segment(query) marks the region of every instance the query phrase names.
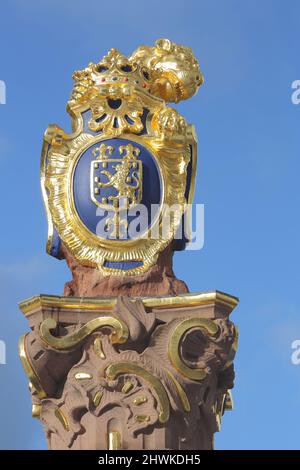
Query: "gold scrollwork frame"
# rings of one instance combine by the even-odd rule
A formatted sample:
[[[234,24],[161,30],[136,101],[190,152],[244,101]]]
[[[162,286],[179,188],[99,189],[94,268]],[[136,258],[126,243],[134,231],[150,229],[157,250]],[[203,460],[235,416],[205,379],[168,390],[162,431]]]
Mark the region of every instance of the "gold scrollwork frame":
[[[120,375],[128,374],[132,374],[142,378],[144,380],[150,384],[150,385],[155,391],[159,400],[160,405],[159,420],[162,424],[168,421],[170,414],[170,405],[168,395],[165,388],[160,379],[155,376],[144,368],[132,362],[124,361],[110,364],[106,370],[106,377],[110,380],[114,380]]]
[[[104,274],[124,275],[124,270],[105,267],[104,262],[141,261],[142,265],[126,271],[126,275],[134,275],[146,272],[156,262],[158,255],[171,241],[181,221],[182,216],[186,209],[186,202],[190,203],[193,197],[196,165],[196,142],[193,126],[188,126],[188,132],[184,139],[178,139],[177,135],[170,141],[165,142],[151,127],[151,116],[160,109],[166,109],[161,101],[152,105],[146,124],[148,134],[140,136],[125,133],[118,136],[118,139],[126,139],[138,143],[147,149],[153,157],[160,171],[162,184],[162,197],[160,211],[152,225],[141,237],[130,240],[117,241],[100,238],[89,230],[81,220],[76,210],[73,193],[73,176],[78,161],[83,153],[91,146],[113,138],[110,134],[93,135],[83,132],[83,120],[77,115],[84,110],[79,109],[72,113],[74,133],[68,135],[55,126],[50,126],[46,132],[42,151],[41,174],[42,191],[48,220],[48,234],[47,251],[50,251],[54,226],[57,230],[59,235],[63,242],[79,262],[87,266],[96,267]],[[193,167],[189,201],[185,200],[186,176],[186,171],[190,158],[190,144],[193,148]],[[171,219],[169,233],[162,233],[162,220],[171,206],[180,208]],[[152,234],[158,232],[160,236],[153,238]]]
[[[43,321],[40,326],[40,337],[43,342],[54,349],[61,350],[65,350],[70,349],[76,346],[93,332],[100,328],[109,327],[113,329],[111,336],[110,336],[112,344],[121,344],[126,342],[129,336],[129,331],[127,325],[120,319],[109,316],[103,316],[91,320],[84,325],[78,330],[68,335],[61,337],[56,337],[51,334],[51,330],[55,329],[58,323],[52,318],[48,318]]]
[[[31,363],[27,353],[26,342],[26,338],[28,334],[25,334],[20,337],[18,344],[19,355],[25,372],[28,378],[31,385],[36,392],[39,399],[44,399],[47,395],[41,384],[40,380],[33,367]]]

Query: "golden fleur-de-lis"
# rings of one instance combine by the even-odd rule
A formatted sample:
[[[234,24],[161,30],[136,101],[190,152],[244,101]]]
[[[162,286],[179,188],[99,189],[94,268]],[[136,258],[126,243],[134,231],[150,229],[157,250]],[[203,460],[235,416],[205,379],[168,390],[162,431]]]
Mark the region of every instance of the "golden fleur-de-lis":
[[[135,147],[131,144],[127,144],[129,145],[123,145],[119,147],[119,152],[121,156],[125,152],[124,159],[129,160],[136,160],[140,153],[140,149],[136,147]]]
[[[106,144],[102,143],[100,146],[95,148],[92,152],[94,156],[97,159],[107,159],[112,153],[114,149],[112,146],[107,146]]]

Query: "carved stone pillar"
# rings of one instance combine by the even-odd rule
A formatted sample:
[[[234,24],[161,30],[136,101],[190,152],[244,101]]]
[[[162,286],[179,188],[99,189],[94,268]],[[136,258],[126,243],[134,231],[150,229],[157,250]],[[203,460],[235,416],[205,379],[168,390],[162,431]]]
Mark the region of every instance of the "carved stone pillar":
[[[68,134],[57,125],[50,125],[45,132],[42,150],[41,183],[48,224],[47,253],[59,259],[66,259],[73,278],[65,284],[63,297],[41,295],[21,303],[21,309],[27,317],[32,331],[20,339],[20,357],[29,378],[33,404],[33,416],[39,417],[44,426],[50,449],[212,449],[214,432],[219,430],[223,412],[233,406],[229,389],[233,387],[233,360],[237,345],[237,330],[227,318],[239,300],[217,291],[190,295],[186,283],[176,278],[172,265],[173,251],[183,251],[191,239],[191,216],[197,165],[197,141],[194,126],[168,105],[192,97],[204,81],[198,63],[190,48],[160,38],[153,47],[141,46],[128,58],[113,48],[97,63],[90,63],[85,69],[73,72],[74,86],[67,108],[72,120],[72,133]]]
[[[237,342],[237,331],[227,317],[238,302],[236,298],[216,291],[212,292],[169,297],[136,299],[127,297],[109,298],[105,299],[45,296],[38,296],[22,303],[19,307],[27,317],[32,331],[20,339],[19,350],[23,365],[29,378],[33,404],[33,415],[43,422],[49,449],[213,449],[213,434],[220,429],[221,417],[226,409],[231,409],[232,403],[229,389],[233,386],[233,363]]]

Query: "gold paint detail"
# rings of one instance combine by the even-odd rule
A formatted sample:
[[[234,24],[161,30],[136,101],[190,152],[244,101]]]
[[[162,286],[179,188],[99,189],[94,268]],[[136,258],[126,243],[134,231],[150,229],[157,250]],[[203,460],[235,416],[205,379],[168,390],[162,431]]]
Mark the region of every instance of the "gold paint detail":
[[[98,338],[95,338],[93,346],[95,354],[102,359],[106,359],[105,353],[104,353],[103,349],[102,342],[101,338],[97,337]]]
[[[232,325],[233,332],[234,338],[232,345],[228,354],[228,357],[223,369],[224,370],[231,366],[233,363],[238,347],[238,335],[239,337],[238,331],[238,327],[234,325]]]
[[[123,386],[121,392],[122,390],[122,393],[126,394],[130,392],[133,388],[134,385],[133,384],[131,381],[126,381]]]
[[[63,411],[59,408],[56,408],[55,413],[55,415],[62,425],[66,431],[68,431],[70,430],[68,420],[65,415]]]
[[[140,149],[131,144],[119,146],[119,152],[121,156],[124,154],[123,158],[112,158],[108,159],[106,155],[107,149],[113,149],[109,151],[110,155],[114,149],[102,143],[99,147],[93,150],[93,153],[100,154],[91,163],[90,187],[91,195],[91,199],[96,205],[104,210],[113,211],[113,216],[119,220],[120,207],[124,212],[124,208],[130,209],[140,203],[142,198],[142,161],[138,160]],[[113,196],[106,197],[100,202],[94,195],[101,195],[101,188],[112,188],[116,190],[117,194]],[[107,168],[108,161],[114,163],[114,168],[115,172],[109,171]],[[120,238],[122,234],[121,230],[117,230],[111,235],[115,238]],[[106,229],[110,229],[110,217],[107,221]],[[128,176],[132,169],[131,177]],[[95,177],[95,171],[99,175]],[[127,222],[121,218],[121,222]],[[105,157],[102,156],[105,152]]]
[[[227,390],[227,391],[224,398],[224,412],[227,411],[232,411],[234,407],[233,395],[232,394],[231,390]]]
[[[93,398],[93,403],[96,408],[100,403],[103,396],[103,392],[100,390],[96,392]]]
[[[127,325],[121,320],[114,317],[106,316],[102,316],[89,321],[78,330],[68,335],[61,337],[56,337],[51,334],[51,331],[57,327],[57,323],[54,319],[50,318],[43,321],[40,326],[40,338],[49,346],[58,350],[66,350],[77,346],[78,344],[92,333],[100,328],[109,327],[113,329],[110,337],[112,344],[122,344],[129,338],[129,331]]]
[[[42,406],[39,404],[33,404],[32,407],[32,417],[37,418],[39,419],[41,414]]]
[[[232,411],[233,409],[233,399],[232,395],[231,390],[228,389],[226,392],[217,399],[212,408],[212,411],[215,415],[217,430],[219,431],[221,430],[222,416],[224,415],[225,411]]]
[[[92,374],[84,372],[79,372],[74,375],[75,379],[80,381],[81,380],[89,380],[93,378]]]
[[[137,406],[141,406],[143,404],[147,403],[148,400],[146,396],[138,396],[140,397],[136,397],[133,401],[134,405]]]
[[[117,301],[116,297],[97,299],[95,298],[65,297],[45,295],[38,295],[20,302],[19,306],[22,312],[26,315],[42,308],[56,308],[86,310],[95,310],[110,311],[114,309]],[[167,309],[191,307],[195,307],[204,305],[217,304],[223,305],[232,311],[237,305],[240,300],[236,297],[217,291],[210,292],[182,294],[176,296],[154,297],[141,298],[145,308],[158,309]]]
[[[113,380],[120,375],[125,374],[132,374],[142,378],[144,380],[152,387],[156,394],[160,405],[159,418],[160,423],[164,423],[168,421],[170,413],[170,405],[167,393],[161,381],[151,373],[142,367],[134,363],[125,361],[110,364],[106,370],[106,375],[109,380]]]
[[[26,339],[27,333],[26,335],[21,336],[18,344],[19,356],[21,360],[24,370],[28,378],[31,385],[35,390],[39,399],[44,399],[47,395],[42,386],[39,378],[30,362],[26,349]]]
[[[191,409],[189,400],[187,396],[185,391],[181,385],[174,376],[169,370],[165,369],[166,372],[174,384],[177,392],[182,404],[183,408],[185,412],[190,412]]]
[[[145,422],[151,421],[150,420],[150,416],[141,414],[140,415],[136,415],[135,417],[135,421],[140,423]]]
[[[208,319],[202,318],[190,318],[179,323],[175,328],[169,340],[168,348],[168,352],[170,360],[172,364],[181,374],[190,379],[200,381],[206,377],[207,373],[204,368],[192,368],[186,365],[182,359],[180,352],[180,348],[181,342],[187,332],[193,329],[197,329],[204,330],[204,332],[210,336],[215,336],[219,330],[217,325],[212,321]]]
[[[108,434],[108,450],[119,450],[122,448],[121,445],[121,436],[119,432],[117,431],[110,431]]]
[[[221,431],[221,423],[222,421],[221,416],[220,414],[216,412],[215,408],[213,408],[213,412],[215,413],[216,423],[218,433],[219,432]]]

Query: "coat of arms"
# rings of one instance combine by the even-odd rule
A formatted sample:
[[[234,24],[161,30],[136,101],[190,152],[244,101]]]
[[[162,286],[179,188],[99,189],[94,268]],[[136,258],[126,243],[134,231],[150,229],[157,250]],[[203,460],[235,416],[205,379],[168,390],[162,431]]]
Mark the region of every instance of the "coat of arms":
[[[112,214],[107,219],[104,229],[109,233],[111,239],[127,238],[127,234],[128,224],[127,217],[120,218],[120,212],[132,208],[141,202],[142,196],[142,162],[137,159],[141,150],[131,144],[119,146],[119,156],[124,158],[110,158],[115,151],[114,147],[101,143],[99,147],[93,150],[93,155],[97,155],[96,159],[91,161],[91,174],[90,181],[91,199],[95,205]]]
[[[42,156],[42,186],[49,224],[48,253],[58,256],[61,241],[81,264],[96,267],[104,273],[115,275],[143,273],[155,263],[159,253],[171,243],[179,229],[188,206],[192,202],[196,167],[196,141],[194,129],[175,109],[167,106],[167,102],[177,102],[193,95],[202,83],[202,78],[197,61],[189,48],[162,39],[157,41],[155,47],[141,46],[128,58],[113,48],[99,63],[90,63],[86,69],[73,73],[75,84],[67,109],[73,118],[73,134],[67,134],[57,126],[53,125],[48,128],[45,134]],[[170,207],[176,207],[176,214],[171,216],[167,231],[163,226]],[[176,249],[182,249],[187,241],[182,237],[176,244]],[[135,212],[143,212],[143,222],[137,222]],[[134,235],[131,228],[142,226]]]
[[[117,211],[124,204],[130,208],[140,202],[142,197],[142,163],[138,159],[140,151],[139,148],[135,147],[131,144],[119,146],[119,153],[121,158],[108,158],[107,151],[111,155],[115,150],[113,146],[106,146],[103,142],[99,147],[94,150],[94,154],[98,154],[97,158],[91,162],[91,198],[96,205],[105,209]]]

